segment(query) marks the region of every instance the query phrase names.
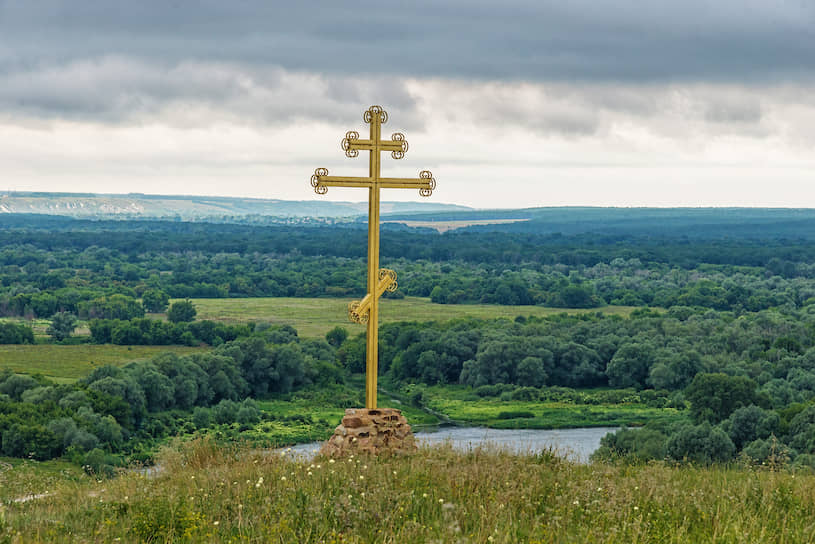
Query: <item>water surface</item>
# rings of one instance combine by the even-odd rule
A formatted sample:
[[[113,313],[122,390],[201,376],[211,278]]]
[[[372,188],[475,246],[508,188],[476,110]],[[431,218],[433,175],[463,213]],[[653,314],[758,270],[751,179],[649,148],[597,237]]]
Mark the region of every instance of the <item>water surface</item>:
[[[496,447],[516,453],[533,453],[552,448],[559,455],[576,462],[587,463],[591,454],[600,446],[600,439],[609,432],[617,431],[617,427],[598,427],[549,430],[527,429],[493,429],[482,427],[446,427],[434,432],[417,432],[415,436],[419,445],[432,445],[448,443],[457,450],[465,451],[482,446]],[[309,458],[317,452],[323,443],[313,442],[290,447],[291,453],[295,456]]]

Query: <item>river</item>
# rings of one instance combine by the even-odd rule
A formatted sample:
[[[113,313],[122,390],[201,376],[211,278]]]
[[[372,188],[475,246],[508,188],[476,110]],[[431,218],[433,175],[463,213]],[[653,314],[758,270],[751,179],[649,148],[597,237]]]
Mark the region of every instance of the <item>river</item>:
[[[415,436],[419,445],[431,445],[449,443],[453,448],[464,451],[480,446],[490,446],[504,449],[518,453],[536,452],[549,448],[553,449],[560,455],[570,460],[581,463],[587,463],[591,454],[600,446],[600,439],[606,434],[618,429],[614,427],[600,427],[548,430],[526,429],[493,429],[482,427],[445,427],[433,432],[417,432]],[[299,457],[310,457],[322,446],[319,441],[290,447],[291,455]]]

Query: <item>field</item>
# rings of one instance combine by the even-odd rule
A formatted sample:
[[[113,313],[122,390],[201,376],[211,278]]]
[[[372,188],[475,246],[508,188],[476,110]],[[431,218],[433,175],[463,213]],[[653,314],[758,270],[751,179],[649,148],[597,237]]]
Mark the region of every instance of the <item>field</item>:
[[[353,299],[347,298],[244,298],[210,299],[192,299],[198,311],[198,319],[243,323],[251,321],[293,325],[302,337],[320,337],[336,326],[343,326],[352,334],[364,332],[365,326],[352,323],[347,319],[347,306]],[[407,297],[403,299],[381,299],[380,322],[446,320],[464,317],[513,319],[517,316],[544,316],[567,312],[571,314],[602,312],[600,313],[628,316],[636,307],[610,306],[594,309],[567,309],[536,306],[523,306],[434,304],[427,298]]]
[[[1,489],[13,489],[25,502],[7,500],[0,508],[0,542],[218,542],[237,541],[278,543],[447,542],[474,543],[685,543],[689,542],[750,543],[812,542],[815,536],[813,523],[815,474],[726,467],[674,467],[663,464],[632,466],[570,464],[544,452],[537,455],[509,455],[486,448],[463,455],[444,447],[424,448],[410,456],[306,461],[234,446],[223,449],[204,439],[166,450],[160,458],[161,471],[151,476],[131,471],[111,481],[71,475],[56,480],[45,472],[40,479],[27,462],[0,473]]]
[[[477,219],[454,221],[456,220],[444,221],[430,221],[408,220],[400,220],[395,222],[401,223],[413,228],[420,227],[431,228],[436,230],[441,233],[451,230],[472,226],[480,225],[501,224],[528,221],[528,218],[520,219]]]
[[[202,349],[180,346],[129,346],[84,344],[82,345],[0,345],[0,368],[9,368],[17,373],[34,374],[41,374],[59,382],[72,381],[87,374],[95,367],[108,364],[121,365],[132,361],[149,359],[160,353],[170,351],[181,355]]]

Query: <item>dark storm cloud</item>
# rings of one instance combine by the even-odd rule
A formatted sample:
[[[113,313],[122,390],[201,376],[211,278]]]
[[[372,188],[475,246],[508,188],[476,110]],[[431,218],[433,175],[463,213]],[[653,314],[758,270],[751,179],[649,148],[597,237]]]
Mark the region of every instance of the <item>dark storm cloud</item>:
[[[194,60],[278,65],[288,69],[343,74],[393,74],[486,79],[555,80],[719,80],[734,81],[811,76],[815,68],[815,4],[806,0],[688,0],[684,1],[594,0],[567,2],[560,0],[449,1],[361,2],[318,1],[276,2],[252,0],[184,2],[180,1],[84,0],[0,1],[0,63],[8,70],[108,55],[128,56],[170,63]]]

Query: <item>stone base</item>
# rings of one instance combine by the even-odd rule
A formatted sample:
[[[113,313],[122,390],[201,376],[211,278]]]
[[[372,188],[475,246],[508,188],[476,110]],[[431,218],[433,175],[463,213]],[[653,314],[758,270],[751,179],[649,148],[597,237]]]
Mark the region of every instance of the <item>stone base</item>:
[[[377,455],[384,453],[398,454],[411,452],[416,450],[415,440],[410,426],[400,410],[389,408],[378,408],[376,409],[347,409],[340,425],[336,427],[334,434],[321,448],[320,454],[331,457],[342,457],[352,454],[356,455],[361,453]]]

